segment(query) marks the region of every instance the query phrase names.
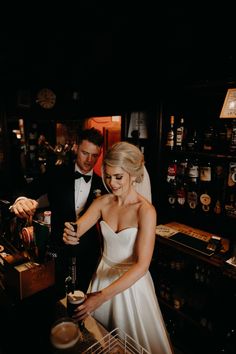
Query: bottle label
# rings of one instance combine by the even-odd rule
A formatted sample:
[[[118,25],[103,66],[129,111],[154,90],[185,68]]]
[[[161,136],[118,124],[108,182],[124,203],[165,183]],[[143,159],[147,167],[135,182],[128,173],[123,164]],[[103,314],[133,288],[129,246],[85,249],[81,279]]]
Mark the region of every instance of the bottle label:
[[[219,178],[223,177],[224,171],[224,167],[221,165],[216,165],[215,168],[215,173],[217,178]]]
[[[211,127],[210,127],[204,132],[204,136],[203,149],[205,151],[212,151],[213,149],[214,132],[213,128]]]
[[[199,169],[198,165],[192,165],[190,166],[189,167],[188,172],[188,176],[191,178],[197,178],[199,175]]]
[[[188,204],[191,209],[196,209],[197,205],[198,197],[196,192],[194,191],[190,191],[192,192],[188,192],[187,196],[187,200]]]
[[[225,207],[225,211],[227,216],[231,218],[236,218],[236,208],[234,206],[226,204]]]
[[[176,134],[176,146],[181,147],[182,147],[183,139],[183,135],[184,131],[183,127],[179,127],[178,129],[177,127]]]
[[[174,164],[170,164],[168,167],[167,174],[167,182],[171,182],[170,181],[175,179],[177,170],[177,166],[174,162]]]
[[[208,212],[210,210],[211,198],[208,194],[204,193],[200,195],[200,201],[202,205],[202,209],[204,212]]]
[[[185,176],[187,167],[187,161],[181,161],[177,166],[177,175],[182,177]]]
[[[209,166],[204,166],[200,168],[200,180],[206,182],[204,181],[210,182],[211,180],[211,167]]]
[[[211,201],[211,197],[207,194],[205,193],[200,196],[200,200],[203,205],[210,205]]]
[[[44,223],[48,225],[52,224],[51,223],[51,211],[44,211]]]
[[[174,205],[176,200],[176,197],[173,195],[169,195],[168,200],[169,204]]]
[[[173,148],[174,146],[174,131],[169,131],[167,137],[167,141],[166,146]]]
[[[221,214],[222,210],[221,203],[219,200],[217,200],[214,208],[214,213],[218,215]]]
[[[231,140],[230,147],[230,151],[233,152],[236,150],[236,126],[233,126],[232,131]]]
[[[228,181],[228,185],[229,187],[233,187],[235,185],[236,179],[236,163],[234,162],[230,162],[229,167]]]
[[[205,212],[209,212],[210,208],[210,206],[208,205],[202,205],[202,210]]]
[[[186,200],[186,193],[184,188],[182,187],[178,189],[177,190],[177,201],[179,205],[184,205],[184,204]]]

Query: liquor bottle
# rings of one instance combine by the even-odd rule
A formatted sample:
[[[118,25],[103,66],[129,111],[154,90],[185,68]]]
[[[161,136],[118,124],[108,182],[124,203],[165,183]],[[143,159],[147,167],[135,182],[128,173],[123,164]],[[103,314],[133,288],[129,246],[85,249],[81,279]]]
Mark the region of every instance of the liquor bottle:
[[[187,174],[188,162],[188,158],[186,158],[188,157],[184,158],[178,161],[177,166],[177,172],[176,174],[177,180],[186,180]]]
[[[187,193],[186,174],[188,163],[188,159],[186,158],[182,160],[180,160],[177,164],[176,183],[176,203],[178,208],[182,210],[185,206],[186,205]]]
[[[176,179],[177,171],[177,159],[174,158],[174,159],[169,162],[168,164],[167,171],[167,175],[166,179],[167,183],[171,182],[171,181]]]
[[[233,161],[229,163],[229,167],[228,172],[226,189],[225,204],[225,214],[229,217],[236,218],[236,162],[234,161]]]
[[[231,328],[228,327],[224,334],[217,352],[217,354],[233,354],[235,353],[236,343],[236,330],[235,325],[232,324]]]
[[[31,128],[29,132],[28,139],[28,158],[29,168],[32,169],[32,173],[35,168],[36,168],[37,162],[37,155],[36,157],[37,151],[37,124],[35,123],[33,123]]]
[[[226,216],[230,217],[231,218],[236,218],[236,190],[228,189],[226,191],[226,195],[225,208],[224,206]]]
[[[204,161],[201,163],[200,170],[200,193],[199,191],[200,210],[205,214],[209,214],[212,210],[212,182],[212,169],[210,161]]]
[[[176,288],[173,292],[172,296],[173,304],[174,308],[177,310],[181,310],[185,303],[185,299],[183,290],[180,288]]]
[[[218,123],[217,132],[217,140],[216,145],[217,153],[223,154],[228,152],[229,142],[227,136],[227,124],[223,124],[222,126],[221,122]]]
[[[186,145],[186,150],[191,151],[197,151],[199,146],[198,138],[198,134],[196,129],[191,129],[189,128],[187,132],[186,138],[186,142],[185,147]]]
[[[219,215],[223,213],[224,202],[225,198],[225,193],[226,171],[225,167],[222,163],[218,163],[214,165],[213,170],[213,186],[215,197],[214,201],[213,202],[213,208],[214,214]]]
[[[43,220],[45,224],[48,228],[49,229],[49,233],[51,233],[51,212],[50,210],[46,210],[46,212],[45,210],[43,214],[44,216],[44,220]]]
[[[213,152],[215,147],[215,133],[214,129],[212,125],[211,125],[205,129],[203,133],[203,143],[202,147],[203,151],[208,152]]]
[[[51,220],[52,212],[49,210],[43,212],[43,221],[46,226],[47,226],[48,230],[48,241],[46,247],[45,256],[45,260],[48,261],[54,259],[54,260],[58,257],[57,248],[54,243],[53,237],[52,239],[51,236]]]
[[[184,148],[184,132],[185,134],[184,125],[184,119],[182,116],[180,119],[180,122],[176,129],[176,140],[175,142],[176,150],[183,150]]]
[[[231,142],[232,132],[232,124],[233,123],[229,124],[230,123],[226,124],[226,132],[227,148],[227,152],[229,152],[229,147]]]
[[[172,179],[168,184],[167,195],[168,205],[173,209],[174,209],[176,205],[177,191],[176,179]]]
[[[178,160],[174,159],[170,161],[167,168],[167,175],[166,179],[167,185],[167,200],[168,204],[171,208],[175,208],[176,200],[176,184],[177,166],[177,161]]]
[[[183,209],[185,206],[186,201],[187,197],[187,190],[186,183],[184,182],[180,182],[176,184],[176,200],[177,206],[179,209]]]
[[[175,139],[174,122],[174,115],[171,115],[170,118],[170,125],[167,135],[166,148],[169,150],[174,150]]]
[[[227,333],[226,337],[227,339],[227,345],[229,352],[230,350],[232,354],[236,347],[236,329],[234,324],[234,327],[230,328]]]
[[[236,152],[236,120],[234,119],[232,123],[232,129],[230,143],[229,147],[229,151],[232,155],[233,154]]]
[[[196,159],[191,159],[188,164],[187,173],[187,204],[189,208],[192,212],[196,212],[198,206],[199,200],[199,169],[198,160]]]

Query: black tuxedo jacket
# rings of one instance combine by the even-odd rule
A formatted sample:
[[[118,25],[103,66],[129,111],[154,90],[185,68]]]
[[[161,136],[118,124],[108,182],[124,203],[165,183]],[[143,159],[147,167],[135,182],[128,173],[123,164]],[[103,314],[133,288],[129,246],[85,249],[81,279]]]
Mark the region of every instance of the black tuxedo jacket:
[[[48,194],[48,199],[50,204],[49,208],[52,212],[51,219],[51,238],[52,244],[58,254],[58,258],[56,261],[56,270],[57,278],[63,278],[62,288],[64,283],[64,277],[68,275],[68,262],[71,255],[77,255],[78,271],[78,280],[81,290],[87,290],[87,287],[96,268],[101,255],[101,241],[97,226],[92,227],[81,239],[79,245],[75,246],[69,246],[64,243],[62,239],[65,221],[76,221],[74,191],[74,164],[67,165],[53,166],[45,173],[28,185],[26,193],[22,194],[28,197],[35,199],[44,194]],[[90,191],[83,212],[84,213],[95,198],[95,189],[101,190],[101,194],[107,193],[103,184],[101,177],[94,173],[93,174]]]

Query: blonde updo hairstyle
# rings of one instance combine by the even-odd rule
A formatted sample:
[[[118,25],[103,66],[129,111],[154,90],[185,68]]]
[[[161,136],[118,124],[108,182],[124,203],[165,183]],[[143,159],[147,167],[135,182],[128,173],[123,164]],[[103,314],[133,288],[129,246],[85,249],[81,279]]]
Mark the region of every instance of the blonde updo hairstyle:
[[[142,153],[139,148],[132,144],[127,142],[118,142],[113,145],[107,151],[104,157],[102,169],[104,175],[104,169],[106,165],[112,167],[120,167],[127,172],[130,176],[135,177],[135,182],[139,183],[143,181],[144,167],[144,157]]]

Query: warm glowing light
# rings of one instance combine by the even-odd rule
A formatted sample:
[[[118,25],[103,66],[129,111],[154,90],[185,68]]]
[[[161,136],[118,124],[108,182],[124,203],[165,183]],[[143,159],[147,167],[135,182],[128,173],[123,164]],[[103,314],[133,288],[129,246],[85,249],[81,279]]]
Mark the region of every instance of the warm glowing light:
[[[226,95],[222,109],[220,114],[220,118],[236,118],[236,88],[230,88],[232,89],[228,89]]]

